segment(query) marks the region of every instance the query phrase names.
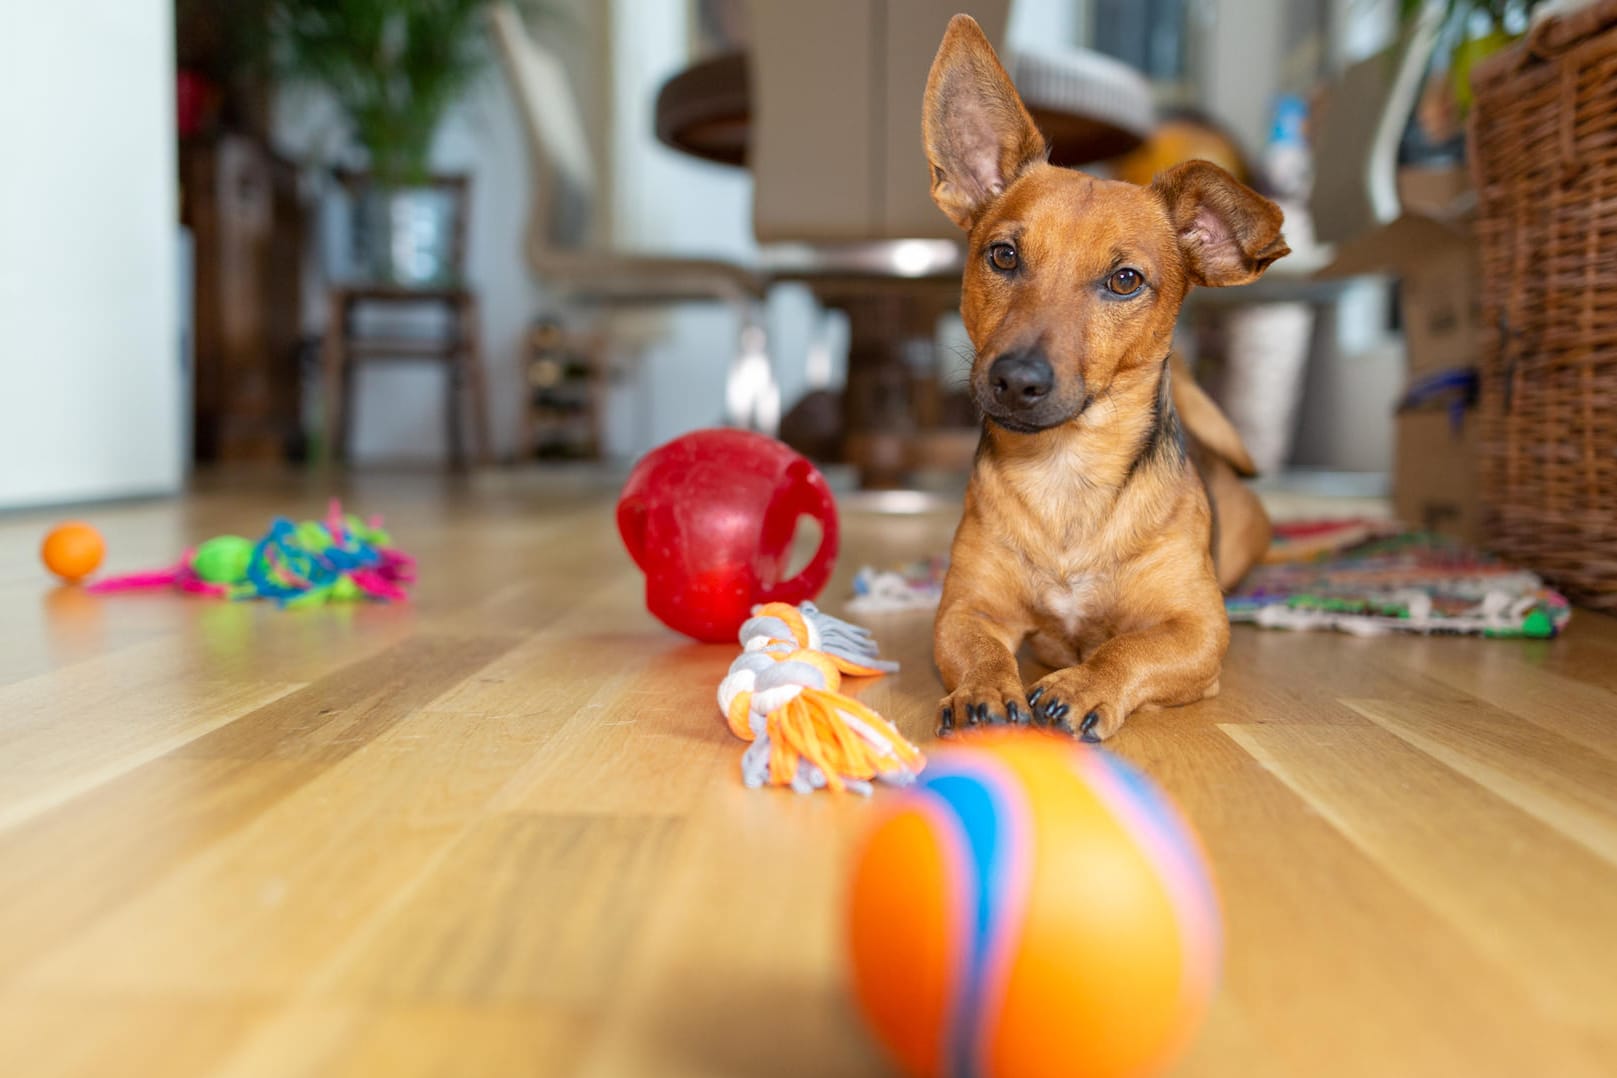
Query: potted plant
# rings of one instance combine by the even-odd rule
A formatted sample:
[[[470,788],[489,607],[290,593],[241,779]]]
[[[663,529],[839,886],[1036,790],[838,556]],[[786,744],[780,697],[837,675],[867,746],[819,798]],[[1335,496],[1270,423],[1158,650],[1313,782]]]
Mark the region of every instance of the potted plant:
[[[1399,162],[1430,168],[1456,168],[1465,158],[1465,118],[1471,103],[1470,74],[1476,63],[1516,40],[1527,28],[1531,13],[1544,0],[1401,0],[1401,17],[1412,48],[1419,53],[1423,68],[1411,115],[1400,148]]]
[[[1532,12],[1544,0],[1401,0],[1402,18],[1407,26],[1428,7],[1441,8],[1443,32],[1434,57],[1439,67],[1448,69],[1450,90],[1461,112],[1469,108],[1471,98],[1470,71],[1477,62],[1510,44],[1525,32]]]
[[[407,285],[442,284],[453,271],[454,197],[429,182],[432,141],[446,114],[482,73],[489,59],[485,22],[492,0],[269,0],[266,23],[268,54],[275,71],[285,80],[317,87],[330,94],[367,160],[366,182],[355,194],[355,253],[361,272],[372,279]],[[527,0],[518,6],[533,14],[543,5]]]

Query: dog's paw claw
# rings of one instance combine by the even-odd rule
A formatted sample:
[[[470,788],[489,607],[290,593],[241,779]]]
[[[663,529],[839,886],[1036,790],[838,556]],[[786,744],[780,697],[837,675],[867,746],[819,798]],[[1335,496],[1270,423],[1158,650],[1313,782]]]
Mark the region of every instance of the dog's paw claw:
[[[1087,743],[1099,743],[1103,738],[1095,731],[1101,720],[1101,714],[1098,708],[1090,711],[1084,718],[1080,726],[1080,738]]]
[[[1037,698],[1039,706],[1035,714],[1035,721],[1087,743],[1101,742],[1117,733],[1127,715],[1109,684],[1096,678],[1092,672],[1081,666],[1054,673],[1028,695]]]
[[[1044,686],[1037,686],[1027,695],[1027,703],[1037,714],[1037,705],[1046,691]]]
[[[1039,689],[1040,703],[1035,712],[1035,721],[1037,725],[1069,734],[1074,733],[1071,724],[1066,720],[1070,710],[1070,705],[1052,694],[1048,694]]]
[[[944,736],[960,731],[986,727],[1025,726],[1036,717],[1036,711],[1027,704],[1019,685],[1013,688],[975,687],[959,689],[939,702],[937,734]]]

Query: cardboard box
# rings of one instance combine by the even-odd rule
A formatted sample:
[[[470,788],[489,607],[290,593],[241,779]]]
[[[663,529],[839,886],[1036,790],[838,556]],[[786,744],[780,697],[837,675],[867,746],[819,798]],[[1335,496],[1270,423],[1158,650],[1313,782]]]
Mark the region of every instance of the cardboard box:
[[[1404,198],[1405,212],[1390,223],[1343,242],[1321,276],[1338,277],[1381,272],[1398,276],[1411,380],[1437,372],[1477,365],[1480,345],[1480,279],[1479,252],[1469,213],[1469,185],[1451,169],[1430,175],[1408,176],[1411,170],[1400,171],[1401,193],[1407,183],[1414,194]],[[1438,199],[1450,198],[1447,208],[1439,210]]]
[[[1467,242],[1434,250],[1404,272],[1399,290],[1410,374],[1413,379],[1441,371],[1478,366],[1481,343],[1480,280],[1475,242]]]
[[[1397,169],[1396,187],[1403,212],[1442,219],[1454,219],[1469,215],[1475,207],[1476,197],[1469,169],[1462,166],[1444,167],[1422,167],[1407,166]]]
[[[1393,169],[1397,130],[1388,127],[1388,118],[1411,115],[1432,41],[1402,43],[1348,68],[1321,104],[1314,140],[1317,177],[1309,205],[1319,239],[1336,245],[1336,257],[1318,276],[1332,278],[1378,273],[1399,277],[1411,381],[1438,371],[1475,366],[1480,344],[1480,269],[1471,218],[1476,202],[1468,171],[1462,166]]]
[[[1394,475],[1394,503],[1397,514],[1408,526],[1440,533],[1475,545],[1481,542],[1477,444],[1477,416],[1472,410],[1457,414],[1445,407],[1399,412],[1396,421],[1396,445]]]

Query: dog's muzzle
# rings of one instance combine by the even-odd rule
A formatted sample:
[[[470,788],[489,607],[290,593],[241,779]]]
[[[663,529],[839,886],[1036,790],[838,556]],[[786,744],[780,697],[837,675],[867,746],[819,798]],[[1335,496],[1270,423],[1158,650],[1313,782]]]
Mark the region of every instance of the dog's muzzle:
[[[987,417],[1007,429],[1021,433],[1035,433],[1060,424],[1071,418],[1071,409],[1065,406],[1056,390],[1056,373],[1040,349],[1026,349],[999,355],[988,368],[984,384],[978,389],[978,403]]]

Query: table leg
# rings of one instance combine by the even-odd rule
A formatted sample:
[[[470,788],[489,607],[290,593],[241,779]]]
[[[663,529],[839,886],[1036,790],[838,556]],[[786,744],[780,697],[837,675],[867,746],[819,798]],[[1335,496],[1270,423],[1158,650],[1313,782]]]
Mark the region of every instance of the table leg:
[[[888,288],[848,294],[822,296],[825,303],[848,314],[850,331],[847,381],[843,401],[846,458],[857,468],[861,488],[876,489],[901,487],[916,464],[915,444],[919,433],[936,425],[938,409],[936,327],[938,319],[957,304],[957,296],[946,290],[907,290]]]

